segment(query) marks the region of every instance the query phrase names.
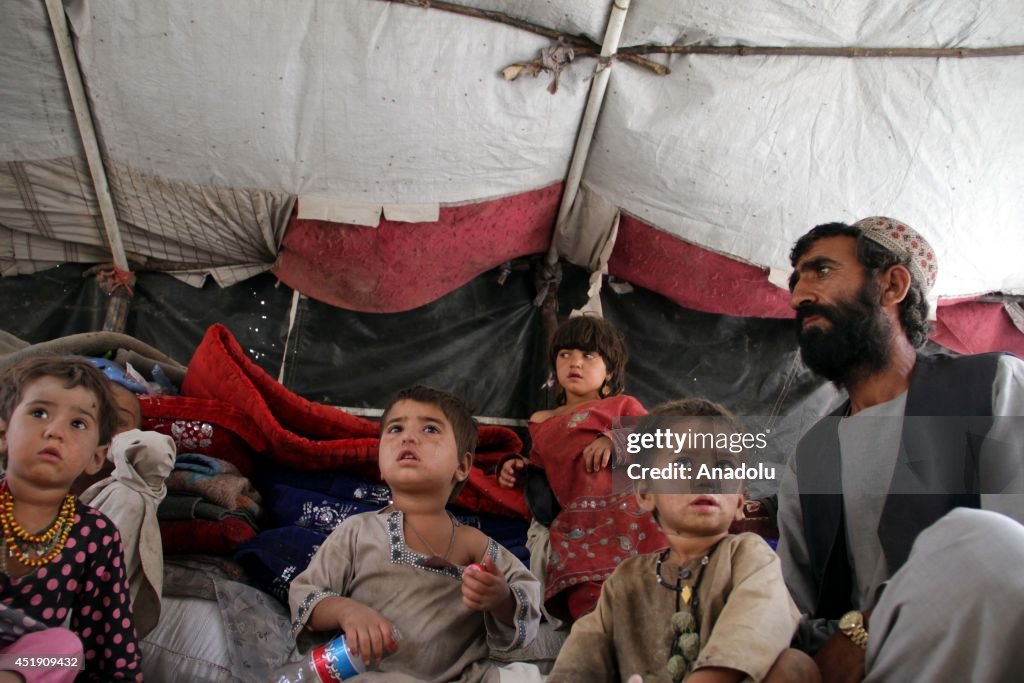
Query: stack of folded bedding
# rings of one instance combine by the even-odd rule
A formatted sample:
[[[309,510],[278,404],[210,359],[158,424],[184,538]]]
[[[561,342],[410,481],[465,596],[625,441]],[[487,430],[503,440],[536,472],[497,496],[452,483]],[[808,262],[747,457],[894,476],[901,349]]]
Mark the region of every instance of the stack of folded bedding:
[[[249,479],[232,463],[212,456],[195,453],[179,453],[174,469],[167,480],[168,494],[157,510],[165,552],[170,553],[199,553],[226,554],[232,552],[243,542],[257,536],[259,520],[263,517],[262,498]]]
[[[390,491],[379,482],[377,463],[379,424],[306,399],[288,390],[252,361],[224,325],[211,325],[188,365],[180,396],[161,396],[142,400],[144,428],[170,435],[179,450],[178,465],[168,481],[169,496],[158,512],[166,553],[236,554],[257,585],[279,598],[286,596],[288,584],[305,566],[326,535],[348,516],[379,509],[390,502]],[[509,454],[522,452],[522,442],[515,432],[505,427],[485,426],[480,429],[479,444],[470,477],[452,509],[464,523],[474,525],[525,559],[527,509],[521,491],[499,488],[493,470]]]

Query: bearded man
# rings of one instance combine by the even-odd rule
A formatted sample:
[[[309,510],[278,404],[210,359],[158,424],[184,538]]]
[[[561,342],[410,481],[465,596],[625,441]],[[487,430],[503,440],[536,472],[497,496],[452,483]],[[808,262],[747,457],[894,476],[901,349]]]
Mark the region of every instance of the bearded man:
[[[798,635],[801,648],[816,656],[824,681],[955,681],[990,682],[1019,680],[1024,671],[1024,445],[1024,362],[1006,353],[969,356],[923,355],[918,350],[927,339],[927,296],[938,272],[935,254],[925,238],[901,221],[873,216],[851,225],[832,223],[817,226],[798,240],[791,252],[790,305],[795,309],[801,355],[808,368],[846,391],[849,399],[804,434],[784,473],[779,492],[780,555],[787,584],[805,619]]]

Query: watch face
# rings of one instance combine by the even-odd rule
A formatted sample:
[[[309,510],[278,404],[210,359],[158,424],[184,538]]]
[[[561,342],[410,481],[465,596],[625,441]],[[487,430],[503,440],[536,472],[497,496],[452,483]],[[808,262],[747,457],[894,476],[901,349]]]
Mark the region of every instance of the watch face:
[[[838,625],[840,629],[845,632],[858,627],[862,625],[863,621],[862,614],[858,611],[851,611],[843,615],[840,619]]]

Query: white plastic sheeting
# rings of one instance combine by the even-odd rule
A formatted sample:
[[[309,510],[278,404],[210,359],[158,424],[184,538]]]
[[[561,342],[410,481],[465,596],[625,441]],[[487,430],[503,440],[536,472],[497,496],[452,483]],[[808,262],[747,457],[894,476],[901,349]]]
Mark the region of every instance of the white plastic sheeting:
[[[93,97],[93,107],[109,156],[134,168],[192,182],[271,189],[293,193],[325,192],[343,199],[387,203],[462,202],[522,192],[560,180],[565,173],[586,92],[579,69],[562,80],[559,98],[546,93],[547,80],[531,79],[509,86],[497,76],[508,63],[534,58],[549,40],[489,21],[381,2],[189,0],[163,3],[77,2],[69,7],[80,59]]]
[[[1024,8],[1019,0],[986,0],[971,2],[959,0],[786,0],[701,0],[682,2],[675,0],[634,0],[621,45],[657,44],[748,45],[790,47],[907,47],[930,48],[963,47],[982,48],[1024,44]]]
[[[797,237],[817,223],[854,220],[870,215],[892,215],[922,231],[935,246],[940,266],[935,293],[946,295],[1002,291],[1024,292],[1024,270],[1018,266],[1024,240],[1024,58],[967,59],[862,59],[695,56],[672,61],[673,73],[666,78],[641,78],[620,68],[615,69],[584,179],[591,189],[644,220],[686,240],[759,265],[788,270],[788,250]]]
[[[551,41],[523,30],[444,12],[368,0],[153,0],[140,4],[107,0],[65,1],[129,257],[198,282],[208,272],[225,284],[271,266],[296,194],[313,193],[344,202],[390,205],[472,202],[542,187],[565,176],[595,61],[583,58],[563,72],[557,94],[547,93],[548,77],[501,81],[502,67],[534,58]],[[591,192],[683,239],[770,268],[787,269],[786,253],[794,237],[815,223],[879,213],[895,215],[929,235],[940,253],[939,294],[956,295],[990,291],[1024,292],[1024,271],[1012,260],[1023,248],[1024,58],[864,59],[792,57],[655,56],[674,71],[664,78],[631,64],[616,63],[583,180]],[[44,7],[34,0],[5,0],[0,35],[0,272],[19,274],[67,260],[100,261],[106,245]],[[965,3],[955,0],[740,0],[633,0],[621,42],[828,47],[994,47],[1024,44],[1024,8],[1018,0]],[[600,42],[608,14],[608,0],[464,0],[471,5]],[[590,255],[562,252],[580,263]],[[595,242],[571,237],[561,244]]]

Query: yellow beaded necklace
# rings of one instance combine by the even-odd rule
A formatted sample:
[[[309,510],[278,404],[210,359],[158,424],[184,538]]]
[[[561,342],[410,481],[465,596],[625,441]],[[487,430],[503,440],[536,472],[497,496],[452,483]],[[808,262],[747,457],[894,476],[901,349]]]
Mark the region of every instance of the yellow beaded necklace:
[[[17,521],[14,516],[14,500],[5,480],[0,487],[0,526],[2,526],[4,542],[10,555],[27,567],[38,567],[51,561],[63,550],[73,525],[75,510],[75,497],[69,493],[64,499],[59,513],[47,529],[37,534],[28,533]]]

